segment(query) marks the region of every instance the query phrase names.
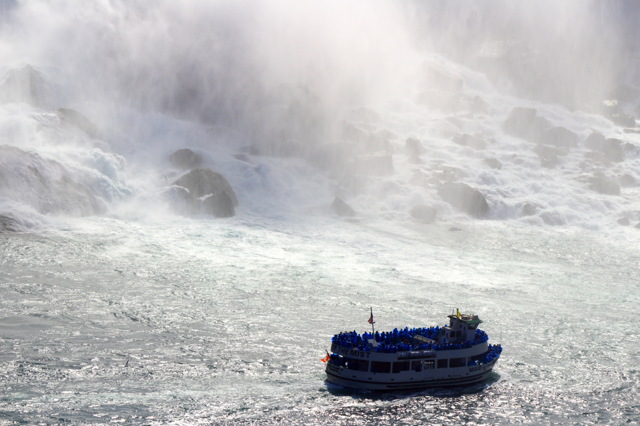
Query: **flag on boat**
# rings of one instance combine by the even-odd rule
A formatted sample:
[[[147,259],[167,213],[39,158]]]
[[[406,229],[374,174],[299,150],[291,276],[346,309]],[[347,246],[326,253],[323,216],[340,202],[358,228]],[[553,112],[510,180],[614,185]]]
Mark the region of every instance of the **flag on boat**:
[[[368,322],[370,324],[374,324],[374,319],[373,314],[371,309],[370,319],[369,317]]]
[[[327,350],[326,354],[327,355],[320,360],[325,363],[329,361],[330,359],[330,355]]]

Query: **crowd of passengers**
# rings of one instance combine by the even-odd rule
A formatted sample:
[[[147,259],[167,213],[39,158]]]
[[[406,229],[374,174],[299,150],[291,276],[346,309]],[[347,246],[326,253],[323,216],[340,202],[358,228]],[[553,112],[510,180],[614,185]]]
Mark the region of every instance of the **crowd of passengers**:
[[[493,345],[489,344],[487,352],[474,359],[469,361],[467,365],[470,366],[487,364],[493,361],[494,359],[499,358],[502,351],[502,348],[500,344]],[[330,356],[330,362],[338,366],[345,366],[348,359],[349,358],[333,353]]]
[[[467,341],[463,343],[450,343],[444,338],[440,337],[443,328],[436,326],[427,328],[414,328],[410,329],[407,327],[399,330],[396,328],[390,332],[378,332],[372,333],[366,332],[361,335],[355,331],[349,332],[342,332],[332,337],[332,342],[340,346],[365,351],[392,353],[405,351],[426,350],[445,350],[467,348],[480,343],[487,341],[489,336],[483,331],[477,328],[474,341]],[[421,336],[434,341],[436,343],[418,343],[413,337],[417,335]],[[369,339],[374,339],[378,344],[375,348],[369,343]]]

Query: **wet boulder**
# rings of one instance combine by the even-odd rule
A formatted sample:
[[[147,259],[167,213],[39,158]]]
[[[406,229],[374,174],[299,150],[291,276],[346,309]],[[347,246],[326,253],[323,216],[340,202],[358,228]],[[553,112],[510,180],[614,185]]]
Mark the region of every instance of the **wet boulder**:
[[[93,123],[85,116],[79,112],[73,109],[67,108],[59,108],[56,112],[62,124],[68,126],[74,127],[79,129],[85,132],[89,136],[93,138],[98,138],[98,131],[97,126]]]
[[[424,147],[423,147],[421,142],[417,139],[413,138],[407,138],[405,142],[405,152],[409,158],[410,161],[414,163],[420,163],[420,155],[424,153],[425,151]]]
[[[168,194],[174,208],[178,213],[187,215],[204,214],[208,214],[217,217],[230,217],[235,215],[235,207],[237,207],[238,203],[235,193],[226,179],[221,175],[209,169],[195,169],[184,175],[175,181],[169,191]]]
[[[172,166],[178,169],[186,170],[195,169],[201,167],[203,162],[203,159],[201,155],[195,152],[190,149],[185,148],[176,151],[169,156],[169,160]]]
[[[636,121],[635,117],[622,111],[611,113],[608,117],[614,124],[625,127],[632,128],[636,127]]]
[[[484,160],[485,165],[486,164],[493,169],[500,170],[502,169],[502,164],[498,159],[494,158],[488,158]]]
[[[344,217],[352,217],[356,215],[355,210],[340,198],[336,196],[332,204],[332,208],[337,215]]]
[[[20,226],[15,218],[9,215],[0,214],[0,233],[9,232],[17,232],[21,230]]]
[[[437,211],[434,207],[426,205],[418,205],[413,207],[410,213],[413,218],[417,221],[424,223],[433,223],[436,219],[437,215]]]
[[[585,146],[591,150],[597,153],[596,158],[601,161],[608,162],[619,162],[624,160],[625,156],[625,146],[622,140],[615,138],[607,138],[595,132],[585,139]]]
[[[533,142],[539,140],[544,133],[544,131],[552,127],[551,123],[546,118],[539,116],[536,108],[516,107],[511,112],[509,116],[503,125],[503,130],[509,135],[514,136]]]
[[[41,72],[30,65],[23,66],[25,67],[9,70],[0,80],[0,103],[26,103],[38,107],[43,107],[48,96],[48,86]]]
[[[607,195],[620,195],[621,189],[619,184],[615,181],[602,173],[595,173],[589,180],[589,188],[599,193]]]
[[[572,148],[576,147],[579,139],[577,134],[563,127],[552,127],[543,131],[538,140],[538,143],[546,145],[550,145],[562,150],[567,151]]]
[[[544,145],[538,145],[534,148],[534,152],[539,156],[540,160],[542,166],[548,168],[553,168],[559,164],[559,160],[558,157],[559,153],[558,149],[552,146]]]
[[[473,188],[466,184],[454,182],[446,182],[438,187],[438,193],[442,199],[450,204],[454,207],[474,217],[479,218],[485,217],[489,210],[489,206],[484,195],[477,189]]]

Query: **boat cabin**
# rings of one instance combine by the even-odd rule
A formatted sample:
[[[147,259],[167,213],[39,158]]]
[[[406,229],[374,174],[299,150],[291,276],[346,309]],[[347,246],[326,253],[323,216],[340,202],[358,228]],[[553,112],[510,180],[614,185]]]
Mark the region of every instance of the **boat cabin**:
[[[482,322],[477,315],[469,314],[461,314],[456,308],[456,313],[448,316],[450,322],[448,326],[443,327],[444,333],[444,337],[448,343],[463,343],[467,341],[474,340],[476,333],[477,326]]]

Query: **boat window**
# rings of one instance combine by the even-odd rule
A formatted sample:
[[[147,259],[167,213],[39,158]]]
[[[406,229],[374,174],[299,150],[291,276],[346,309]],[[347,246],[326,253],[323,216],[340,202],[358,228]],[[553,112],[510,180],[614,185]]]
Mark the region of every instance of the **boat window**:
[[[411,369],[418,372],[423,370],[422,360],[414,360],[416,361],[412,361]]]
[[[448,360],[446,359],[439,359],[437,362],[437,368],[448,368]]]
[[[371,364],[371,372],[378,373],[390,373],[391,369],[391,364],[390,362],[386,362],[372,361]]]
[[[450,366],[451,368],[465,366],[466,364],[466,358],[454,358],[450,360]]]
[[[424,369],[433,369],[435,364],[434,360],[425,360],[423,363]]]
[[[410,368],[410,362],[408,361],[403,361],[399,362],[394,362],[393,365],[393,373],[398,373],[402,371],[408,371]]]
[[[345,358],[345,367],[348,369],[358,371],[368,371],[368,367],[369,361],[359,359],[349,358]]]

